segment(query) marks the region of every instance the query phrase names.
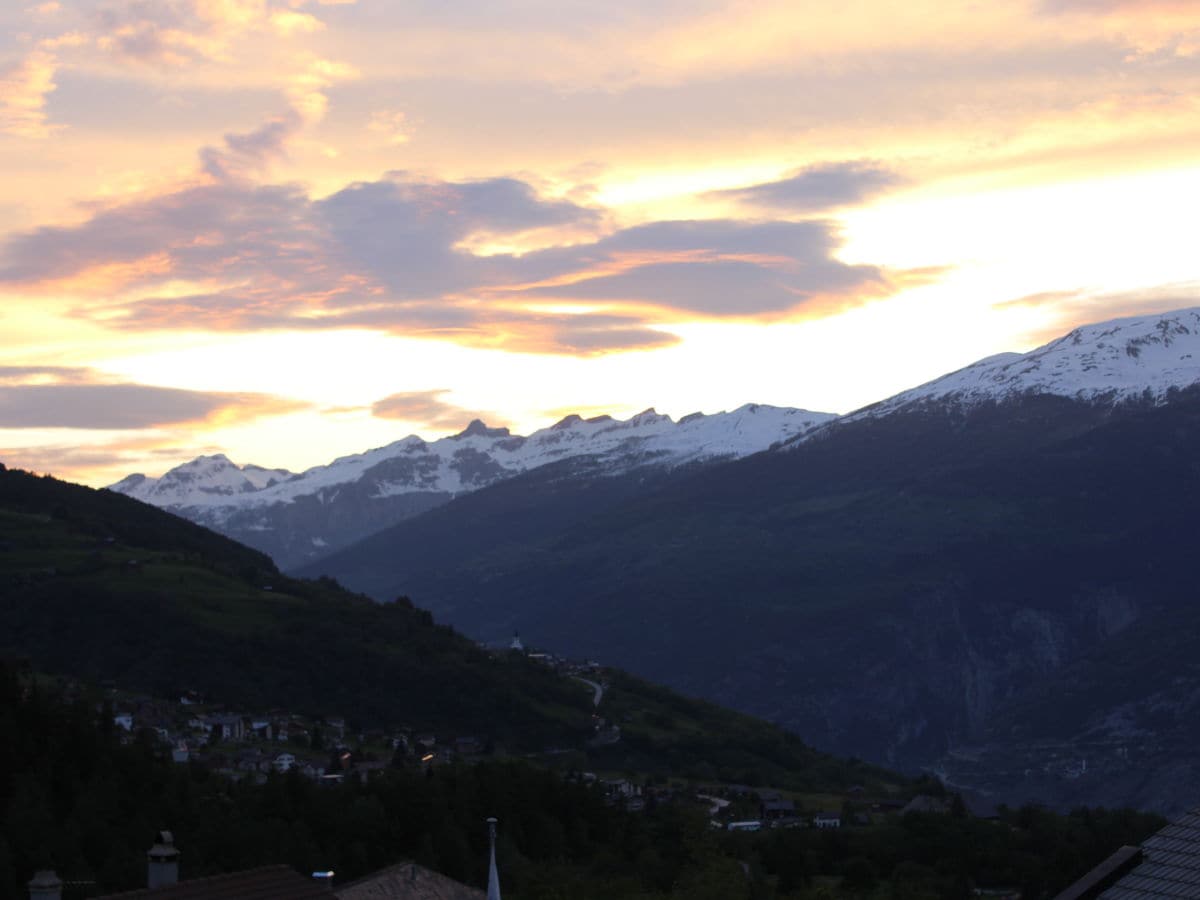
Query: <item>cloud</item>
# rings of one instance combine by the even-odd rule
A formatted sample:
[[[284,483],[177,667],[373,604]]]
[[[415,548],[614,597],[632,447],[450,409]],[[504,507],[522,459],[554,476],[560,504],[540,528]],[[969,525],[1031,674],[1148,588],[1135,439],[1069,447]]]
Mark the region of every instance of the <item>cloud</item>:
[[[325,24],[310,14],[292,10],[275,10],[269,14],[269,20],[273,28],[282,35],[287,36],[297,33],[312,33],[323,29]]]
[[[474,419],[495,420],[495,414],[469,411],[440,399],[449,392],[448,388],[433,390],[397,393],[375,402],[371,407],[372,415],[379,418],[400,420],[419,423],[434,429],[462,428]]]
[[[222,147],[205,147],[200,152],[202,168],[207,174],[219,180],[248,177],[263,172],[271,162],[286,155],[286,144],[301,128],[303,123],[298,113],[291,111],[284,115],[270,120],[251,132],[225,134]]]
[[[750,223],[724,219],[720,220],[659,222],[622,230],[591,245],[530,255],[529,266],[550,269],[544,283],[524,287],[525,294],[547,298],[629,303],[715,317],[799,312],[806,305],[836,303],[852,304],[894,290],[893,278],[879,267],[841,263],[834,256],[840,242],[832,225],[823,221]]]
[[[219,59],[228,52],[228,31],[237,30],[238,20],[223,16],[220,7],[215,4],[210,8],[200,0],[126,0],[107,4],[96,11],[95,21],[100,34],[98,44],[103,49],[122,59],[144,64],[179,65],[194,61]]]
[[[0,447],[0,461],[8,466],[38,472],[48,472],[69,480],[95,484],[110,484],[132,471],[146,467],[148,461],[162,460],[168,466],[207,453],[219,452],[221,448],[205,445],[192,445],[174,435],[126,436],[115,440],[81,443],[66,443],[25,446]]]
[[[258,128],[245,133],[226,133],[221,146],[202,148],[199,154],[202,170],[214,179],[227,180],[264,174],[271,163],[286,156],[288,145],[307,126],[316,125],[324,116],[329,105],[325,91],[339,80],[356,77],[354,67],[322,59],[310,60],[299,73],[291,77],[286,91],[289,107],[284,113],[268,120]]]
[[[1041,0],[1038,6],[1041,11],[1052,13],[1092,13],[1105,14],[1120,11],[1126,11],[1147,14],[1167,12],[1195,12],[1195,3],[1191,0]]]
[[[447,294],[475,289],[497,279],[512,279],[510,257],[478,257],[458,245],[476,233],[513,235],[545,228],[586,229],[597,227],[602,219],[597,211],[563,200],[541,199],[529,184],[508,177],[469,182],[442,182],[410,179],[398,172],[387,180],[351,186],[314,205],[314,215],[328,229],[344,256],[360,270],[385,285],[392,297],[402,299],[433,299]]]
[[[135,384],[28,384],[0,386],[0,428],[63,428],[117,430],[143,429],[166,425],[203,422],[224,424],[292,412],[305,407],[302,403],[268,395],[249,393],[213,393]]]
[[[373,113],[367,125],[367,129],[375,134],[381,135],[388,144],[399,145],[406,143],[411,139],[411,126],[404,112],[398,111],[381,110]]]
[[[1040,345],[1082,325],[1124,317],[1152,315],[1175,310],[1200,306],[1200,282],[1162,285],[1138,290],[1108,292],[1092,291],[1081,289],[1040,292],[995,304],[993,308],[1000,310],[1039,310],[1048,316],[1044,323],[1024,336],[1030,342]]]
[[[713,199],[727,199],[755,208],[794,214],[811,214],[860,204],[902,183],[903,179],[897,173],[875,163],[850,161],[820,164],[801,169],[780,180],[753,185],[743,188],[710,192],[704,196]]]
[[[353,327],[509,350],[582,355],[666,346],[676,341],[669,324],[683,320],[819,315],[895,291],[919,275],[839,262],[837,230],[825,221],[668,221],[612,230],[604,212],[563,199],[547,198],[519,178],[440,182],[396,172],[378,181],[355,184],[317,201],[295,185],[255,185],[238,175],[280,152],[286,128],[227,136],[223,149],[205,158],[214,182],[97,210],[85,223],[20,232],[0,243],[0,282],[78,298],[75,314],[119,329],[240,331]],[[576,243],[526,252],[481,252],[490,241],[506,247],[532,234]]]
[[[49,124],[46,110],[47,96],[57,88],[54,79],[57,68],[57,58],[49,49],[40,48],[28,54],[23,60],[6,68],[0,68],[0,132],[19,137],[39,139],[48,137],[55,130]]]
[[[352,79],[358,77],[358,71],[351,65],[327,59],[317,58],[311,60],[296,74],[292,76],[286,91],[292,110],[298,115],[304,124],[312,125],[324,118],[328,105],[326,90],[338,82]]]
[[[84,367],[50,366],[24,366],[0,365],[0,385],[11,384],[32,383],[49,380],[55,382],[74,383],[91,381],[94,377],[94,370]]]
[[[274,8],[264,0],[115,0],[102,5],[93,15],[99,46],[121,59],[149,65],[179,66],[202,61],[223,61],[229,58],[233,44],[239,38],[262,31],[288,36],[320,30],[322,23],[310,14],[286,8]]]
[[[248,393],[205,392],[114,381],[103,373],[88,367],[32,365],[0,365],[0,429],[65,428],[112,430],[146,429],[188,423],[226,424],[290,412],[309,407],[300,402],[271,395]]]
[[[249,276],[283,268],[291,275],[303,266],[304,253],[290,248],[303,229],[296,219],[304,214],[307,201],[297,187],[256,187],[237,184],[216,184],[190,187],[156,197],[119,204],[97,211],[90,219],[77,226],[48,226],[15,235],[0,243],[0,281],[34,284],[54,281],[116,264],[129,264],[163,255],[172,276],[185,278]],[[139,286],[162,276],[162,269],[131,267],[124,276],[126,288]]]

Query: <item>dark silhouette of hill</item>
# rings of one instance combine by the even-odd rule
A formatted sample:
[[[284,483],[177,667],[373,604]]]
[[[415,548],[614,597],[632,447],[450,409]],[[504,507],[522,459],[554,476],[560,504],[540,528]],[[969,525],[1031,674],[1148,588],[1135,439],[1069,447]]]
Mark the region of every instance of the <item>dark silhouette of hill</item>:
[[[583,749],[594,733],[592,689],[518,653],[490,654],[403,598],[383,604],[345,590],[329,578],[310,582],[281,575],[266,556],[170,514],[128,498],[14,470],[0,470],[0,656],[26,657],[35,669],[170,698],[191,689],[214,700],[252,710],[282,708],[293,712],[342,716],[359,729],[402,726],[449,735],[472,735],[510,750]],[[894,777],[870,767],[816,753],[797,737],[766,723],[612,672],[612,684],[598,712],[623,719],[623,738],[617,744],[589,750],[596,765],[668,774],[697,770],[730,780],[770,781],[805,788],[844,786]]]

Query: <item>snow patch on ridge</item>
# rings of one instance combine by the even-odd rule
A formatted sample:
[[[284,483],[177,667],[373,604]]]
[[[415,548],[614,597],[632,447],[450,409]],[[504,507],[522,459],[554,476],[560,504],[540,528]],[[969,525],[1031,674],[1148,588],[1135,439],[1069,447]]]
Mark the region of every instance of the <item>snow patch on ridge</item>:
[[[299,474],[249,465],[240,468],[222,454],[201,457],[174,468],[158,479],[132,474],[109,488],[158,506],[204,513],[205,521],[218,523],[236,510],[294,502],[307,496],[326,504],[342,486],[360,482],[368,485],[374,499],[419,492],[464,493],[543,465],[578,456],[594,457],[604,468],[615,473],[649,463],[679,465],[705,459],[742,457],[802,435],[837,417],[832,414],[748,403],[732,412],[709,415],[694,413],[676,422],[650,408],[622,422],[607,415],[586,419],[574,414],[528,436],[511,435],[507,428],[490,428],[477,419],[458,434],[430,442],[413,435],[386,446],[340,458]]]
[[[1031,394],[1048,394],[1090,402],[1114,403],[1144,396],[1161,403],[1170,391],[1200,382],[1200,307],[1149,316],[1131,317],[1083,326],[1026,354],[1006,353],[995,355],[849,415],[846,420],[887,415],[904,408],[932,404],[969,407]]]

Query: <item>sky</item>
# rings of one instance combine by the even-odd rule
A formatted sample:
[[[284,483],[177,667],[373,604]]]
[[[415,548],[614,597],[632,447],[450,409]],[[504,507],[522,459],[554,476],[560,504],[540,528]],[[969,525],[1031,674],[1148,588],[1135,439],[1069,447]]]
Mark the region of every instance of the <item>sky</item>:
[[[842,1],[774,0],[456,0],[11,0],[0,14],[0,462],[99,486],[136,471],[154,475],[203,453],[223,452],[236,461],[299,470],[417,433],[430,439],[460,430],[474,417],[527,434],[567,415],[716,412],[752,402],[844,413],[997,352],[1029,350],[1081,323],[1198,305],[1194,213],[1200,199],[1200,2],[1185,0]]]

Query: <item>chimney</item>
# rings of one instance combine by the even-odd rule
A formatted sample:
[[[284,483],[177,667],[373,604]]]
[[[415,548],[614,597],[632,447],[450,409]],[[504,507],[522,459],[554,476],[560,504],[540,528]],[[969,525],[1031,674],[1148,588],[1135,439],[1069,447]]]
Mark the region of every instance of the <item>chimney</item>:
[[[172,833],[168,831],[161,831],[158,837],[158,842],[147,852],[148,868],[147,884],[149,889],[172,885],[178,883],[180,852],[175,848]]]
[[[53,870],[39,870],[28,884],[29,900],[61,900],[63,883],[57,876]]]

